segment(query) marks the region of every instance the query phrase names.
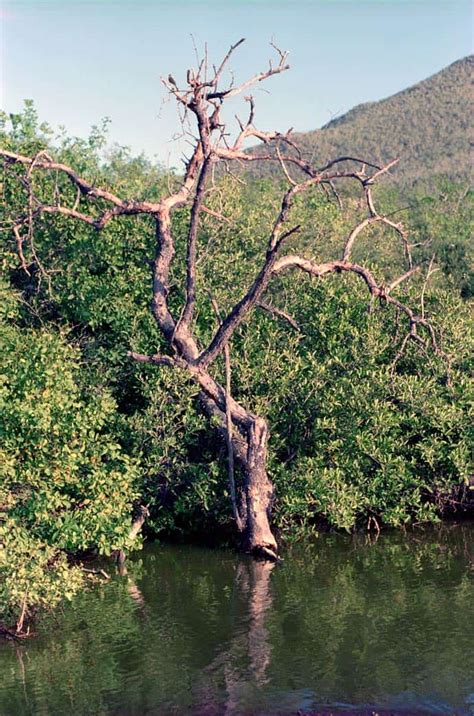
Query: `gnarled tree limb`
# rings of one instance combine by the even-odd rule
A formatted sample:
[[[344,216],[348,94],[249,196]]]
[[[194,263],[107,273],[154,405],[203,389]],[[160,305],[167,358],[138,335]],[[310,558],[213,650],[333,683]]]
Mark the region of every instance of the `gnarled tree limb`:
[[[98,187],[82,177],[72,168],[41,152],[32,158],[4,150],[0,154],[6,164],[24,166],[25,174],[20,179],[28,191],[28,211],[14,221],[12,227],[21,266],[28,273],[29,267],[26,251],[28,246],[35,262],[40,263],[32,239],[33,222],[43,215],[59,215],[85,223],[99,231],[114,219],[123,216],[150,215],[155,225],[155,249],[152,264],[152,290],[151,309],[157,325],[172,355],[127,353],[136,362],[184,369],[200,387],[203,407],[207,415],[217,419],[219,432],[225,431],[228,450],[232,508],[244,547],[258,554],[275,557],[276,543],[270,527],[273,488],[266,472],[266,460],[269,431],[265,420],[245,408],[231,395],[229,340],[257,306],[281,317],[299,330],[297,322],[285,312],[266,303],[263,298],[272,278],[286,271],[297,269],[318,278],[341,273],[355,274],[364,282],[372,299],[377,299],[405,316],[409,325],[393,364],[393,371],[409,340],[444,356],[432,326],[426,317],[423,302],[420,315],[392,294],[400,285],[419,271],[413,264],[407,233],[402,224],[376,211],[372,187],[394,167],[398,160],[379,166],[358,157],[340,156],[319,167],[306,160],[292,138],[291,132],[264,132],[255,127],[255,107],[253,98],[248,95],[249,114],[245,123],[238,120],[239,130],[233,144],[221,119],[221,109],[226,100],[288,69],[286,53],[277,49],[278,63],[235,86],[220,87],[224,71],[235,50],[243,43],[243,38],[233,45],[208,79],[207,53],[196,70],[189,69],[184,89],[170,75],[164,83],[182,111],[194,117],[197,131],[192,152],[179,185],[156,202],[123,199],[107,189]],[[204,204],[213,167],[220,161],[226,165],[231,161],[246,162],[278,161],[289,187],[283,196],[275,222],[270,230],[260,268],[242,295],[222,319],[210,341],[203,347],[192,329],[197,296],[197,257],[202,213],[218,215]],[[341,202],[333,184],[335,180],[356,181],[363,192],[367,213],[341,242],[343,246],[341,259],[322,263],[298,254],[281,255],[285,242],[299,231],[300,225],[291,225],[291,213],[295,197],[314,187],[329,187]],[[393,230],[401,239],[408,265],[406,271],[387,285],[368,268],[351,259],[356,240],[373,224],[382,224]],[[169,302],[169,276],[176,252],[171,218],[177,208],[191,205],[187,234],[185,299],[180,314],[175,317]],[[51,203],[44,203],[34,196],[32,185],[34,172],[53,172],[67,176],[77,192],[73,206],[63,205],[57,181]],[[211,372],[212,363],[223,351],[226,365],[226,385],[220,385]],[[263,152],[245,152],[244,141],[254,138],[266,146]],[[233,462],[234,456],[241,472],[238,504]],[[87,213],[85,206],[100,201],[100,212]],[[299,182],[290,174],[289,167],[298,169]],[[26,244],[21,230],[26,226],[29,240]],[[431,263],[428,277],[434,270]]]

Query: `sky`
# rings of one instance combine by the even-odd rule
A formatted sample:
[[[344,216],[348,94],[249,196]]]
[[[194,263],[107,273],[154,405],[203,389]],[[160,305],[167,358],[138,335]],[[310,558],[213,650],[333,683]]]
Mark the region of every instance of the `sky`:
[[[41,119],[56,127],[63,125],[69,133],[83,137],[105,117],[111,118],[110,139],[169,166],[180,166],[180,158],[187,148],[185,140],[175,138],[181,130],[174,102],[170,101],[159,78],[171,72],[177,81],[184,79],[187,68],[196,66],[195,46],[200,53],[207,42],[210,62],[218,63],[230,45],[243,36],[246,40],[229,63],[237,82],[266,68],[273,52],[270,41],[289,52],[290,71],[272,78],[253,92],[256,104],[256,126],[265,130],[311,131],[360,103],[385,98],[429,76],[472,51],[472,6],[470,0],[270,0],[105,0],[2,0],[0,6],[1,28],[1,108],[8,112],[20,111],[24,98],[33,98]],[[233,101],[231,112],[245,115],[243,104]]]

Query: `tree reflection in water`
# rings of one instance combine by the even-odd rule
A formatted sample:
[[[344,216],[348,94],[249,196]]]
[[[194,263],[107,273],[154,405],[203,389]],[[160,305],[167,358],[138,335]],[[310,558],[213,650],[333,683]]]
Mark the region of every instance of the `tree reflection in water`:
[[[220,651],[209,665],[204,669],[203,676],[195,692],[195,708],[206,713],[233,714],[238,711],[249,692],[265,685],[268,681],[267,671],[271,658],[271,646],[266,625],[267,614],[272,605],[270,582],[271,571],[276,567],[274,562],[243,560],[237,566],[235,577],[234,589],[238,591],[239,600],[247,606],[247,618],[242,620],[242,626],[230,638],[224,649]],[[224,689],[220,688],[223,683]]]
[[[0,715],[45,715],[143,716],[292,713],[341,704],[445,713],[471,714],[474,702],[474,556],[473,524],[408,533],[384,533],[376,540],[360,536],[323,535],[314,542],[293,546],[282,565],[259,562],[225,551],[179,546],[151,545],[127,565],[128,573],[82,595],[41,626],[38,638],[19,645],[0,645]]]

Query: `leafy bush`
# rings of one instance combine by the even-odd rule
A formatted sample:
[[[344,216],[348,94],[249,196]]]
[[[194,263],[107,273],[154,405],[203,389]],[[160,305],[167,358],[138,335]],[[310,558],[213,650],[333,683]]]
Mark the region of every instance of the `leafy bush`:
[[[13,219],[23,211],[26,193],[19,189],[15,166],[7,168],[3,180],[5,242],[1,259],[8,282],[2,290],[2,446],[0,592],[4,620],[16,618],[26,604],[28,613],[76,592],[83,582],[79,569],[67,570],[68,557],[92,549],[104,555],[130,546],[128,539],[133,503],[139,500],[150,508],[149,528],[156,533],[218,540],[231,529],[224,446],[199,411],[199,392],[186,375],[132,363],[125,356],[130,349],[152,354],[163,347],[149,310],[150,282],[148,259],[153,254],[154,231],[148,221],[127,216],[110,223],[101,234],[61,217],[44,217],[35,224],[34,247],[25,245],[29,274],[20,268],[10,229]],[[416,241],[431,238],[442,269],[424,292],[424,309],[434,322],[444,350],[453,358],[448,383],[444,359],[411,345],[393,368],[403,326],[383,307],[370,311],[363,286],[342,277],[320,282],[289,275],[274,281],[265,300],[293,315],[300,329],[259,310],[234,336],[231,347],[233,396],[270,421],[270,472],[276,487],[274,522],[290,538],[322,523],[347,530],[371,518],[388,525],[436,519],[469,478],[472,392],[467,376],[472,367],[473,343],[468,289],[470,255],[464,230],[469,208],[459,201],[459,189],[443,190],[446,202],[417,202],[412,227]],[[223,313],[240,296],[261,260],[262,250],[282,187],[263,179],[238,188],[225,176],[208,205],[232,220],[232,225],[204,217],[198,275],[197,334],[205,343],[215,329],[215,317],[208,294],[214,295]],[[45,148],[98,183],[134,197],[155,198],[175,179],[142,158],[132,159],[122,147],[105,153],[103,129],[96,127],[88,141],[63,136],[52,141],[49,127],[40,124],[30,103],[23,114],[14,116],[2,138],[7,148],[28,155]],[[358,205],[348,196],[342,210],[315,191],[294,207],[294,219],[303,229],[287,250],[302,248],[322,260],[337,256]],[[394,246],[379,229],[370,232],[358,248],[363,259],[398,273]],[[45,172],[34,172],[35,195],[50,196],[57,178]],[[190,220],[187,208],[173,215],[178,255],[186,249],[180,237]],[[180,277],[175,268],[169,300],[177,314],[181,308]],[[423,276],[408,290],[407,300],[418,310]],[[76,195],[67,182],[60,188],[73,204]],[[419,247],[418,258],[429,259],[431,247]],[[390,204],[396,197],[389,191],[380,199]],[[223,381],[223,365],[217,362],[216,372]]]
[[[474,337],[469,330],[470,306],[450,294],[437,291],[427,307],[431,316],[437,316],[436,326],[445,350],[454,356],[448,384],[445,360],[411,345],[392,371],[398,346],[393,318],[385,308],[369,313],[364,289],[336,280],[311,287],[304,295],[294,283],[290,311],[301,327],[301,332],[291,331],[285,324],[265,316],[259,317],[261,341],[254,342],[254,331],[244,331],[235,353],[234,377],[241,391],[235,394],[269,419],[272,432],[270,444],[272,453],[271,470],[276,486],[275,521],[290,535],[321,521],[338,528],[350,529],[372,516],[385,525],[399,526],[410,521],[436,520],[451,503],[450,498],[464,487],[472,470],[472,408],[474,393],[471,378]]]
[[[138,494],[136,464],[122,450],[113,434],[116,405],[108,391],[96,385],[89,388],[80,383],[87,374],[80,376],[80,354],[59,335],[44,330],[20,329],[4,320],[0,327],[2,350],[2,370],[0,382],[0,402],[2,446],[0,453],[0,504],[4,519],[2,525],[0,576],[4,579],[1,604],[9,611],[22,605],[25,600],[29,614],[36,606],[55,601],[60,593],[72,594],[80,582],[75,572],[67,576],[65,555],[93,549],[104,555],[128,545],[132,505]]]

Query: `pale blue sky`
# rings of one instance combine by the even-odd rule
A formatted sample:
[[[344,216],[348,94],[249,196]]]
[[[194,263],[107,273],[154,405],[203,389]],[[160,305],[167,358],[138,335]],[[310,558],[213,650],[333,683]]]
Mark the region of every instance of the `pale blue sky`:
[[[248,40],[235,55],[231,64],[238,80],[267,67],[271,40],[290,52],[291,71],[266,83],[267,92],[256,90],[257,113],[256,124],[263,129],[313,130],[358,103],[386,97],[432,74],[472,51],[472,8],[469,0],[209,0],[134,0],[4,0],[1,4],[2,28],[2,109],[18,112],[24,98],[34,99],[41,117],[55,126],[63,124],[69,132],[82,136],[105,115],[111,117],[111,139],[154,158],[176,165],[184,144],[171,140],[178,128],[175,106],[163,102],[165,94],[158,78],[171,72],[178,80],[195,61],[191,33],[200,48],[207,40],[211,61],[218,61],[231,43],[243,36]]]

